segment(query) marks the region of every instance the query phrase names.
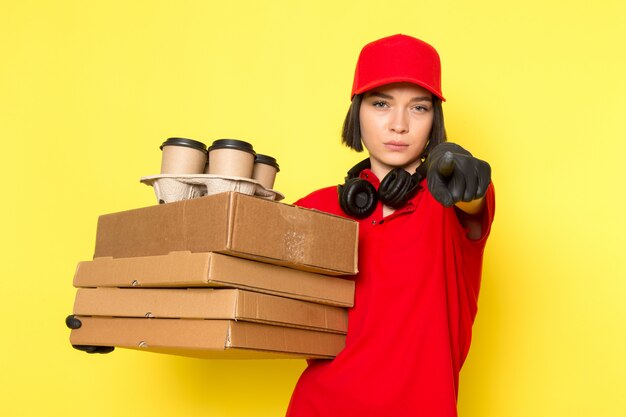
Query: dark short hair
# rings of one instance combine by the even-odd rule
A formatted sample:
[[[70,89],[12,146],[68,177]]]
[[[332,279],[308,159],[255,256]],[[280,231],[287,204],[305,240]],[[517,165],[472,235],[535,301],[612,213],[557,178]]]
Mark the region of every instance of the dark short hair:
[[[353,99],[343,124],[342,137],[342,143],[355,151],[360,152],[364,149],[361,138],[360,121],[359,113],[364,94],[356,94]],[[441,99],[433,95],[433,122],[427,146],[422,155],[424,157],[437,145],[446,141],[447,137],[445,129],[442,105]]]

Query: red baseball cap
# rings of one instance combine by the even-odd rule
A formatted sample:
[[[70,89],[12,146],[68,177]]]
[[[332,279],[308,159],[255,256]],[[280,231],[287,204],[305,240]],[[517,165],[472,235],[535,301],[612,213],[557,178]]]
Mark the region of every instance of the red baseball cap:
[[[445,101],[441,91],[441,68],[439,55],[433,46],[413,37],[401,34],[397,34],[371,42],[364,46],[360,53],[355,72],[352,90],[351,99],[356,95],[382,85],[398,82],[408,82],[416,84],[428,90],[443,101]]]

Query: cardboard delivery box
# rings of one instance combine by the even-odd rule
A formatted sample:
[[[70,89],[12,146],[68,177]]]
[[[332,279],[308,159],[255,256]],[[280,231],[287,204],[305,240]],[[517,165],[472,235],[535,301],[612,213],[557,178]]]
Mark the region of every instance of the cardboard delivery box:
[[[98,223],[95,252],[94,257],[135,257],[167,254],[174,251],[207,252],[218,252],[325,274],[337,275],[357,273],[357,261],[358,223],[341,217],[234,192],[228,192],[214,195],[100,216]]]
[[[78,264],[74,278],[74,287],[225,287],[245,289],[264,293],[337,306],[352,307],[354,300],[354,280],[322,275],[215,253],[173,252],[167,255],[130,258],[98,258]]]
[[[76,296],[73,315],[85,316],[136,317],[198,319],[225,319],[254,322],[323,331],[328,331],[345,334],[347,330],[347,309],[235,289],[160,289],[80,288]]]
[[[82,323],[80,328],[71,330],[70,341],[73,345],[112,346],[193,357],[224,359],[307,358],[333,358],[345,347],[345,336],[340,334],[229,320],[125,318],[91,317],[76,316]]]

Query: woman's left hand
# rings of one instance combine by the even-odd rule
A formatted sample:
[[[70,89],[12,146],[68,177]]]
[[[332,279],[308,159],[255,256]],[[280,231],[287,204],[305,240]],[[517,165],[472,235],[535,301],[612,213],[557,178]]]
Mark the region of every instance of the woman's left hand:
[[[426,161],[428,188],[435,199],[445,206],[449,207],[459,202],[468,202],[480,199],[484,196],[491,181],[491,169],[488,163],[472,156],[470,152],[455,143],[445,142],[436,146],[430,153]]]

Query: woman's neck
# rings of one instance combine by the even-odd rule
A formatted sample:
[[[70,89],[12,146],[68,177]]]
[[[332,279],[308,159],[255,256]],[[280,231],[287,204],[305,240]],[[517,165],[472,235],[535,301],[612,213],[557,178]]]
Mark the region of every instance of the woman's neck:
[[[370,157],[371,170],[381,182],[385,176],[394,169],[396,168],[395,166],[387,165],[375,160]],[[421,160],[418,160],[406,166],[402,166],[405,170],[411,174],[415,173],[417,169],[421,163]]]

